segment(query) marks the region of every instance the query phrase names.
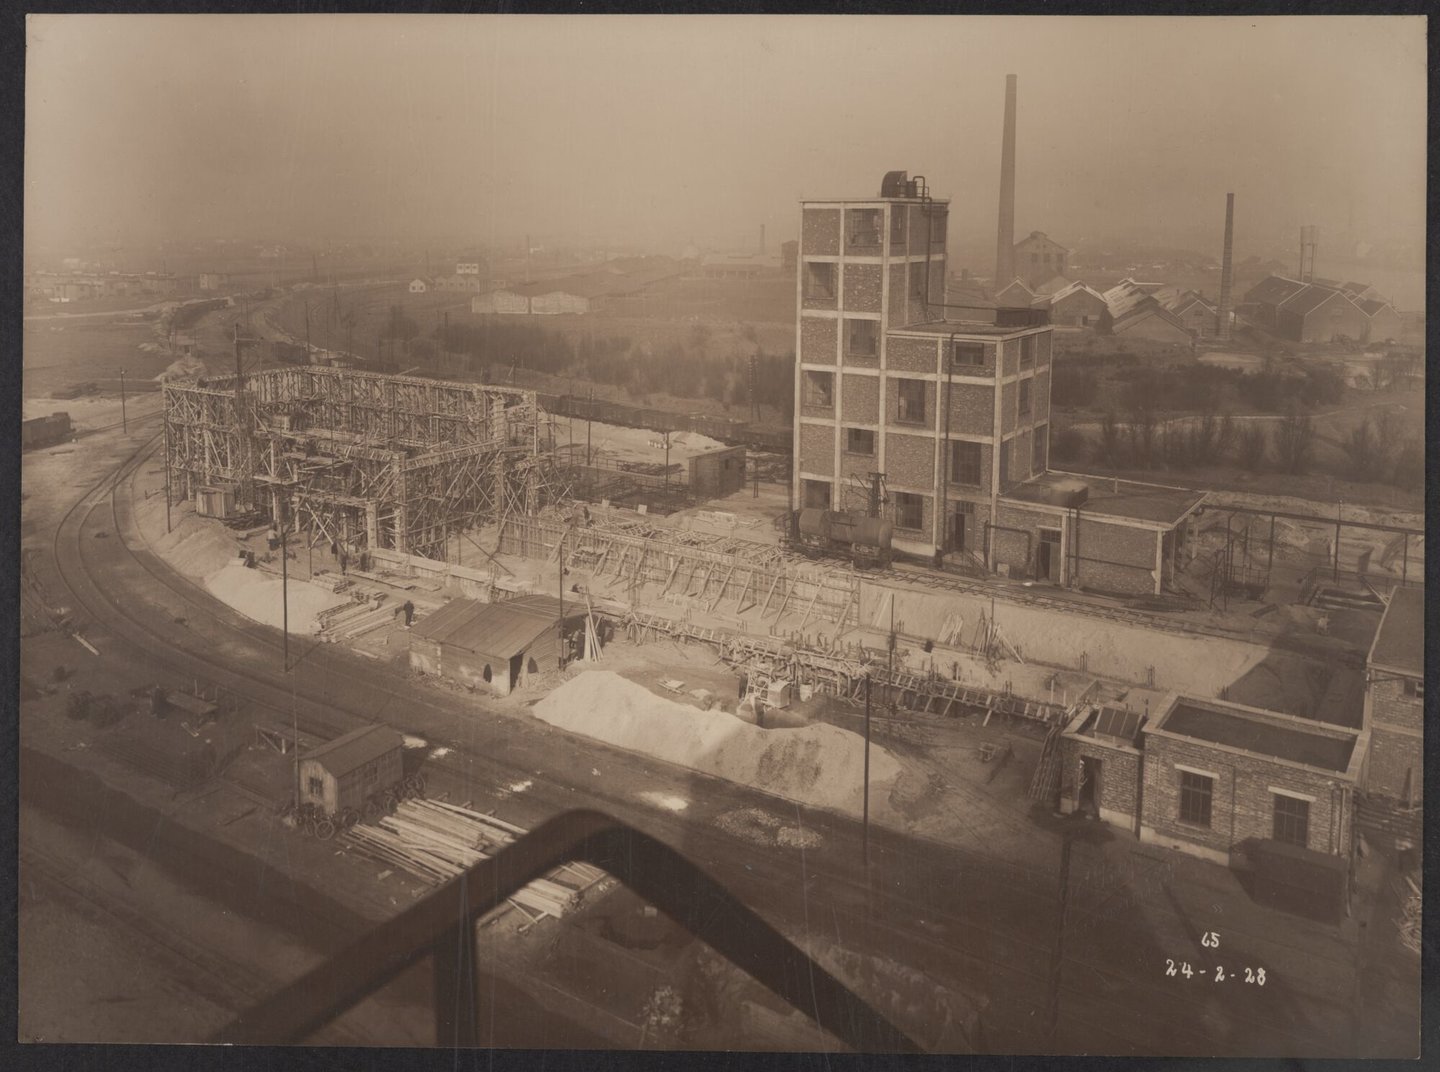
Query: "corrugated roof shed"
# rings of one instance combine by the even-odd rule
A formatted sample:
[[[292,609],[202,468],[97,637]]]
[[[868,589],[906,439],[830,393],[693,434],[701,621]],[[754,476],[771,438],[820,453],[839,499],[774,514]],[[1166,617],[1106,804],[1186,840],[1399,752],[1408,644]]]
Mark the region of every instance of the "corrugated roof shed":
[[[1423,589],[1397,587],[1383,616],[1370,652],[1370,661],[1372,665],[1418,677],[1424,677],[1424,594]]]
[[[1370,299],[1365,299],[1357,302],[1357,303],[1367,315],[1372,317],[1384,309],[1388,307],[1388,303],[1382,300]]]
[[[1307,315],[1332,299],[1336,299],[1353,304],[1352,299],[1341,291],[1326,287],[1312,284],[1285,300],[1283,306],[1285,312],[1303,316]]]
[[[424,618],[413,627],[412,634],[472,652],[509,657],[523,651],[539,637],[555,627],[560,615],[560,601],[550,596],[530,595],[498,603],[481,603],[473,600],[456,599]],[[567,621],[579,617],[578,607],[567,607]]]
[[[344,775],[403,746],[403,739],[400,733],[390,727],[379,725],[371,725],[355,730],[327,743],[311,749],[304,758],[320,762],[328,771],[337,776]]]

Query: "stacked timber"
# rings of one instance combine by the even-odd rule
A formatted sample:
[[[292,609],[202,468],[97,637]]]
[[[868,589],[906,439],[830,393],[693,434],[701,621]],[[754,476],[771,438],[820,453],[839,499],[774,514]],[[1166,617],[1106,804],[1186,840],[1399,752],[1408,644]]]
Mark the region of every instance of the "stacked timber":
[[[524,834],[525,830],[492,816],[440,801],[418,799],[401,802],[393,815],[380,818],[378,825],[356,825],[342,835],[342,840],[363,854],[390,866],[400,868],[431,885],[440,885],[455,878]],[[587,864],[564,864],[545,877],[535,880],[508,900],[533,923],[546,916],[557,918],[577,906],[583,893],[602,879],[605,873]]]

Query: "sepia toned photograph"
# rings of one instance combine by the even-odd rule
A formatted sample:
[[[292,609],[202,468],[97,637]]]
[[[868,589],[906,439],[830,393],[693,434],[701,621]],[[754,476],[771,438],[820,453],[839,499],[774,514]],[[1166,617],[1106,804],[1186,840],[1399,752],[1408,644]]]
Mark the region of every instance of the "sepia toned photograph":
[[[1427,19],[1416,16],[1154,17],[51,14],[26,17],[18,645],[18,1041],[23,1044],[237,1045],[630,1052],[869,1053],[1415,1059],[1420,1053],[1424,737]]]

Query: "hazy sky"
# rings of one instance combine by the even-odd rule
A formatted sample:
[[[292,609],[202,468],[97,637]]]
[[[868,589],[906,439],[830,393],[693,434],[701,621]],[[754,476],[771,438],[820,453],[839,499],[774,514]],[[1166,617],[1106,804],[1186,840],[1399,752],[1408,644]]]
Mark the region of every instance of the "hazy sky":
[[[366,234],[483,241],[589,239],[670,247],[753,243],[763,222],[772,244],[797,232],[799,197],[874,196],[887,169],[925,174],[935,195],[951,197],[954,234],[994,234],[1005,73],[1018,74],[1017,234],[1040,228],[1068,245],[1122,233],[1191,244],[1220,232],[1227,189],[1237,193],[1237,248],[1290,234],[1303,222],[1381,242],[1423,241],[1426,95],[1424,19],[1384,17],[1241,18],[466,16],[231,16],[30,16],[27,61],[27,237],[39,244],[221,235],[296,238]]]

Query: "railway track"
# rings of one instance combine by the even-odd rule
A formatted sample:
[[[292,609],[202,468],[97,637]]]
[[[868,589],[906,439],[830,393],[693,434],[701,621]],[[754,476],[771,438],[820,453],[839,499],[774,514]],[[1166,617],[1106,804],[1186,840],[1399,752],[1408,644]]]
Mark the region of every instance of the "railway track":
[[[289,720],[293,708],[306,732],[330,738],[373,719],[339,707],[326,685],[316,692],[313,673],[286,678],[289,688],[276,683],[276,674],[246,667],[277,664],[281,646],[266,627],[249,625],[147,553],[138,553],[122,536],[134,520],[128,507],[134,476],[156,448],[156,436],[100,481],[68,512],[55,532],[56,567],[79,603],[120,642],[147,661],[185,679],[200,675]],[[993,988],[1038,1011],[1051,980],[1055,874],[987,858],[978,861],[946,847],[948,871],[935,866],[934,881],[921,884],[932,896],[925,900],[895,888],[884,891],[885,910],[904,918],[906,924],[881,924],[892,950],[924,946],[910,920],[934,919],[949,940],[943,955],[974,970],[987,972]],[[638,821],[677,844],[695,845],[703,839],[705,862],[754,850],[734,837],[707,829],[699,839],[694,825],[637,808],[627,797],[536,782],[539,802],[555,811],[589,804]],[[1105,996],[1133,991],[1138,982],[1116,967],[1071,953],[1065,956],[1062,1010],[1068,1022],[1088,1008],[1093,1014],[1082,1023],[1111,1024],[1134,1016],[1135,1002]],[[100,523],[110,525],[114,537],[103,545],[123,556],[123,572],[159,590],[188,613],[170,616],[168,627],[107,592],[87,562],[87,551],[97,545],[95,515],[108,504]],[[875,924],[863,884],[829,860],[805,860],[805,873],[826,890],[837,930],[843,913],[850,934]],[[958,880],[1033,922],[1007,933],[962,911],[938,911],[933,893]],[[533,773],[526,765],[508,764],[495,755],[504,745],[498,734],[492,741],[470,741],[465,759],[429,761],[458,784],[474,784],[476,759],[492,785]],[[1214,1040],[1194,1026],[1204,1002],[1178,991],[1161,1002],[1172,1011],[1164,1038],[1187,1037],[1200,1053],[1214,1047]],[[300,658],[325,663],[333,674],[359,680],[371,695],[396,696],[377,668],[316,648]],[[910,850],[891,837],[877,851],[877,857],[897,869],[929,876],[933,856],[922,844]],[[1231,1010],[1230,1020],[1270,1037],[1284,1035],[1284,1025]],[[223,659],[190,626],[191,615],[225,636]],[[1132,924],[1122,909],[1097,915],[1092,926],[1107,926],[1122,933]],[[793,883],[793,875],[769,862],[767,882]],[[408,691],[403,702],[435,706]],[[1099,1031],[1119,1040],[1110,1027]],[[112,567],[106,581],[118,579]]]

